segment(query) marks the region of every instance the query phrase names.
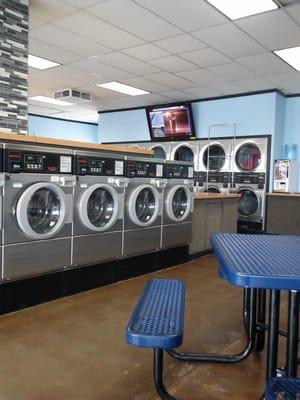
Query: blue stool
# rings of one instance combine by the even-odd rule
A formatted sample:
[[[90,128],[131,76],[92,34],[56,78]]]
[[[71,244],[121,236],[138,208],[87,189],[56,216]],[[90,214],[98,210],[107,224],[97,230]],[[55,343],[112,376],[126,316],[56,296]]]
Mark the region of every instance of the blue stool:
[[[137,304],[126,329],[126,339],[128,344],[142,348],[150,348],[154,350],[154,356],[153,371],[155,388],[161,399],[166,400],[177,400],[166,391],[163,382],[163,351],[175,348],[181,345],[183,340],[184,318],[184,309],[185,287],[183,281],[163,279],[155,279],[147,282]]]
[[[265,400],[300,400],[300,379],[296,378],[273,378],[267,381],[265,392]]]

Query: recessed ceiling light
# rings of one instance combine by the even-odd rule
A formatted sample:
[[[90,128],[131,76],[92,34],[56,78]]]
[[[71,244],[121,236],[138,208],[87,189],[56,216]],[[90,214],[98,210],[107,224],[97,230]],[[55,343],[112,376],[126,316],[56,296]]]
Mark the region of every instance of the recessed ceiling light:
[[[274,51],[274,53],[282,59],[291,66],[298,71],[300,71],[300,46],[296,46],[298,47],[295,47],[279,50]]]
[[[208,2],[228,17],[233,20],[260,13],[271,10],[277,9],[278,5],[272,0],[225,0],[227,1],[221,0],[206,0]]]
[[[35,96],[28,98],[31,100],[35,100],[35,101],[47,103],[60,106],[71,106],[75,104],[64,101],[55,99],[50,97],[42,96]]]
[[[103,84],[98,84],[97,86],[108,89],[112,90],[126,94],[133,96],[135,96],[149,94],[150,92],[143,90],[127,85],[114,81],[112,82],[105,83]]]
[[[39,57],[29,54],[28,57],[28,64],[30,67],[42,70],[52,68],[61,64]]]

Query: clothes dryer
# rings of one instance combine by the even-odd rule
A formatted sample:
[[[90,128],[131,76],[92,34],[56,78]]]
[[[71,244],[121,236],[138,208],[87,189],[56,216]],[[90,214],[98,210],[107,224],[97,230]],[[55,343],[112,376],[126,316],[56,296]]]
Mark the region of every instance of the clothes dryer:
[[[197,181],[196,183],[198,192],[225,193],[228,193],[231,180],[231,172],[203,172],[201,171],[197,173]]]
[[[230,139],[216,140],[213,139],[209,140],[201,140],[200,148],[199,163],[199,170],[203,172],[209,172],[213,173],[224,172],[231,172],[232,145],[232,140]]]
[[[233,172],[246,172],[266,173],[268,167],[267,163],[268,159],[268,137],[260,137],[256,138],[240,138],[235,140],[235,145],[233,153]]]
[[[179,162],[166,162],[164,166],[164,175],[167,181],[167,182],[164,192],[164,203],[161,247],[164,248],[174,247],[186,244],[191,240],[192,228],[193,194],[194,179],[193,178],[193,163]]]
[[[200,142],[196,140],[197,141],[185,141],[171,142],[170,156],[170,160],[176,161],[191,162],[193,163],[194,170],[197,171],[199,170],[199,160],[200,146]]]
[[[77,180],[75,188],[75,205],[73,239],[73,251],[72,264],[76,266],[97,263],[122,257],[122,237],[124,210],[124,200],[125,188],[127,185],[128,179],[124,177],[125,170],[124,166],[125,160],[125,156],[103,153],[75,151],[75,171],[77,176]]]
[[[71,266],[71,242],[73,215],[73,191],[74,183],[72,150],[14,144],[7,144],[4,153],[5,162],[4,169],[6,177],[4,189],[4,203],[3,256],[2,279],[13,279],[41,274],[62,269]]]
[[[146,253],[159,250],[160,246],[161,238],[162,210],[163,198],[163,191],[165,184],[163,177],[163,161],[156,159],[126,157],[126,175],[129,179],[129,183],[125,195],[125,209],[124,232],[123,241],[124,245],[123,250],[123,255],[127,257],[132,255]]]

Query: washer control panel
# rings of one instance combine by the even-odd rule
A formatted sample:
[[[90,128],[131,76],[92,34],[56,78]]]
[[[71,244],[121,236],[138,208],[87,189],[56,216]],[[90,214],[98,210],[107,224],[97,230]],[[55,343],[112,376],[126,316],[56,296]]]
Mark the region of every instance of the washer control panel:
[[[84,156],[77,155],[75,158],[75,171],[76,175],[81,175],[81,176],[85,175],[100,176],[124,176],[124,160],[118,160],[110,158]]]
[[[164,167],[164,177],[167,179],[193,179],[194,177],[194,171],[192,166],[188,165],[165,164]]]
[[[163,178],[163,163],[157,163],[144,161],[132,160],[127,160],[126,165],[126,177],[131,178]]]
[[[72,155],[42,152],[6,149],[5,152],[5,172],[12,173],[32,173],[55,174],[72,174],[73,170],[72,168],[73,160]]]

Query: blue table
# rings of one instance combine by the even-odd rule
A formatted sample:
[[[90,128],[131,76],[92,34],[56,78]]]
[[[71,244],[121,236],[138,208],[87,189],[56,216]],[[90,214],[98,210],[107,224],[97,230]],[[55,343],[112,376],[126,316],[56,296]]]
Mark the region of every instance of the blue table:
[[[212,235],[212,245],[219,262],[221,276],[234,285],[252,289],[265,289],[270,290],[269,321],[267,367],[267,379],[276,375],[278,344],[279,314],[280,302],[280,290],[287,290],[289,294],[289,301],[287,347],[286,351],[287,369],[287,376],[297,376],[297,355],[299,312],[300,270],[300,236],[266,235],[254,235],[224,234],[220,233]]]

